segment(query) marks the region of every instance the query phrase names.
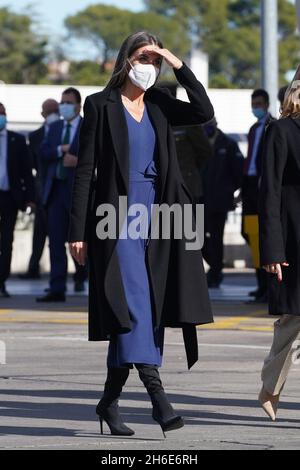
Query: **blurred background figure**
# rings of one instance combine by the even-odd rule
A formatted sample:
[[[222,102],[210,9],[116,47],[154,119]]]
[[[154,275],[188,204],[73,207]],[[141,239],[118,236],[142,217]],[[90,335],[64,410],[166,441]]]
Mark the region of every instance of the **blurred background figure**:
[[[47,215],[50,257],[50,288],[46,295],[37,298],[37,302],[48,302],[65,301],[67,274],[67,257],[65,244],[67,240],[72,188],[75,168],[77,164],[79,129],[82,118],[80,114],[81,108],[81,96],[78,90],[74,88],[68,88],[63,92],[59,109],[60,114],[63,119],[51,124],[48,132],[41,146],[41,155],[47,165],[46,170],[45,182],[43,190],[43,203],[46,208]],[[74,291],[79,292],[84,290],[84,283],[87,278],[87,267],[79,265],[74,259],[76,271],[74,275]]]
[[[176,150],[180,169],[184,180],[193,198],[195,203],[203,203],[203,193],[202,176],[205,165],[207,161],[212,155],[212,150],[208,139],[201,125],[188,126],[173,126],[173,131],[175,138]],[[168,89],[175,98],[177,97],[177,83],[167,82],[160,82],[159,86]]]
[[[201,126],[196,125],[194,126],[177,126],[173,128],[179,165],[181,172],[195,203],[202,203],[203,199],[203,191],[202,176],[205,165],[207,161],[211,156],[211,149],[207,138]]]
[[[60,119],[59,109],[59,105],[57,101],[53,99],[47,99],[42,105],[42,110],[41,114],[44,119],[43,125],[29,134],[29,147],[33,169],[36,171],[35,180],[36,207],[34,223],[32,246],[32,252],[29,263],[27,272],[18,276],[22,279],[36,279],[40,278],[40,265],[39,265],[43,252],[47,235],[47,221],[46,210],[42,203],[42,199],[47,167],[41,155],[40,147],[49,130],[50,125]]]
[[[205,240],[203,250],[203,257],[210,267],[207,276],[208,286],[212,288],[219,287],[223,279],[222,268],[223,270],[223,240],[225,224],[228,212],[235,209],[234,198],[235,191],[241,188],[243,176],[243,172],[244,158],[237,143],[218,129],[216,120],[214,119],[203,126],[205,132],[208,138],[212,151],[212,157],[207,163],[203,173],[204,204],[205,218]]]
[[[258,252],[258,192],[262,169],[262,159],[264,135],[267,125],[275,119],[270,115],[269,110],[270,101],[268,93],[263,89],[256,89],[252,95],[252,109],[253,115],[257,118],[257,122],[251,127],[248,136],[248,150],[247,157],[244,163],[244,173],[242,189],[242,234],[246,241],[252,248],[252,253],[254,261],[254,267],[256,268],[257,288],[255,291],[249,292],[250,296],[254,297],[254,302],[267,302],[267,275],[265,270],[259,267]],[[257,244],[253,245],[250,240],[250,234],[254,236],[254,240],[257,240]]]
[[[0,103],[0,238],[1,242],[0,261],[0,297],[11,297],[6,289],[5,283],[9,276],[11,263],[14,232],[18,210],[25,211],[27,208],[34,209],[35,205],[34,184],[32,173],[31,163],[25,137],[19,134],[6,129],[7,119],[5,106]]]

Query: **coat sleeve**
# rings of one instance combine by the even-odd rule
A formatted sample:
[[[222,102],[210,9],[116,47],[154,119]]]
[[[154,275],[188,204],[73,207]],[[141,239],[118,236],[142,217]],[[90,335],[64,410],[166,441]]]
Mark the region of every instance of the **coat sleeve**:
[[[76,168],[72,193],[72,200],[70,218],[69,234],[68,239],[69,242],[87,241],[88,227],[88,220],[89,204],[92,187],[92,181],[95,165],[95,139],[98,116],[97,110],[91,98],[87,97],[84,106],[84,117],[81,124],[79,135],[79,140],[78,163]]]
[[[262,175],[259,194],[259,221],[260,243],[260,257],[262,266],[269,264],[284,262],[286,261],[285,249],[281,218],[281,201],[282,183],[283,175],[287,160],[287,143],[280,122],[272,122],[267,128],[266,132],[262,157]]]
[[[199,124],[209,121],[214,117],[214,109],[203,86],[196,78],[194,74],[184,62],[183,65],[180,69],[174,69],[175,75],[180,85],[184,87],[187,93],[190,103],[174,98],[168,90],[161,89],[162,98],[160,104],[171,125],[174,126],[181,126]]]

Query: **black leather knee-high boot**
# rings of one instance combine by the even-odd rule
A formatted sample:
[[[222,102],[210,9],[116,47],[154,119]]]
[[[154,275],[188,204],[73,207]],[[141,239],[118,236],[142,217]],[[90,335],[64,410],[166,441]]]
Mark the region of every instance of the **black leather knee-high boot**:
[[[152,418],[159,423],[162,429],[165,438],[165,432],[180,428],[184,426],[183,420],[180,416],[176,415],[171,404],[170,403],[162,385],[158,370],[155,366],[140,364],[136,364],[139,375],[151,399],[153,407]]]
[[[97,406],[96,411],[99,417],[100,422],[101,434],[103,434],[103,421],[105,421],[109,427],[112,435],[122,435],[129,436],[134,434],[134,431],[126,426],[122,420],[119,410],[118,402],[123,386],[124,386],[129,375],[129,368],[108,368],[107,378],[105,383],[103,396]]]

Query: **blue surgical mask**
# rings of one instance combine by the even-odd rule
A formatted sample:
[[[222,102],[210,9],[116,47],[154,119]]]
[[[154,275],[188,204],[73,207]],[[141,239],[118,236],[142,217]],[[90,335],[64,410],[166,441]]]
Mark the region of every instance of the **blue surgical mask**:
[[[267,113],[267,111],[263,108],[252,108],[252,112],[255,117],[259,120],[263,118]]]
[[[0,115],[0,131],[4,129],[5,128],[7,123],[7,119],[6,115]]]
[[[67,121],[69,121],[73,119],[76,115],[76,104],[64,103],[59,105],[59,111],[61,116]]]

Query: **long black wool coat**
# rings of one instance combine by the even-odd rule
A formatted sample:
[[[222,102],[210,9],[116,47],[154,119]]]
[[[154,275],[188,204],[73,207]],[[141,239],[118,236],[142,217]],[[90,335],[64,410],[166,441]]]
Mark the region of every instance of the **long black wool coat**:
[[[108,238],[100,241],[96,234],[96,226],[100,219],[96,214],[97,207],[105,202],[114,205],[118,219],[119,196],[128,196],[129,154],[128,134],[120,90],[116,88],[106,89],[87,98],[84,107],[84,116],[80,133],[80,146],[73,190],[69,237],[69,242],[88,241],[89,276],[89,340],[95,341],[108,340],[112,334],[127,333],[131,328],[131,322],[122,282],[116,249],[116,239]],[[146,250],[146,259],[151,289],[152,304],[155,324],[182,328],[189,368],[198,360],[196,325],[213,322],[201,250],[186,250],[186,239],[172,239],[151,238]],[[145,92],[145,101],[157,138],[157,156],[158,174],[157,181],[158,203],[171,205],[178,202],[181,206],[192,203],[192,197],[182,178],[177,160],[174,137],[171,126],[199,124],[211,120],[214,115],[214,110],[203,87],[185,63],[179,70],[174,70],[178,82],[186,89],[190,103],[177,100],[166,90],[154,87]]]
[[[274,315],[289,314],[300,316],[300,118],[283,118],[270,124],[266,133],[263,157],[263,170],[259,197],[260,245],[261,266],[276,263],[287,261],[290,267],[282,267],[283,278],[282,282],[278,282],[276,274],[268,273],[269,287],[269,313]]]

